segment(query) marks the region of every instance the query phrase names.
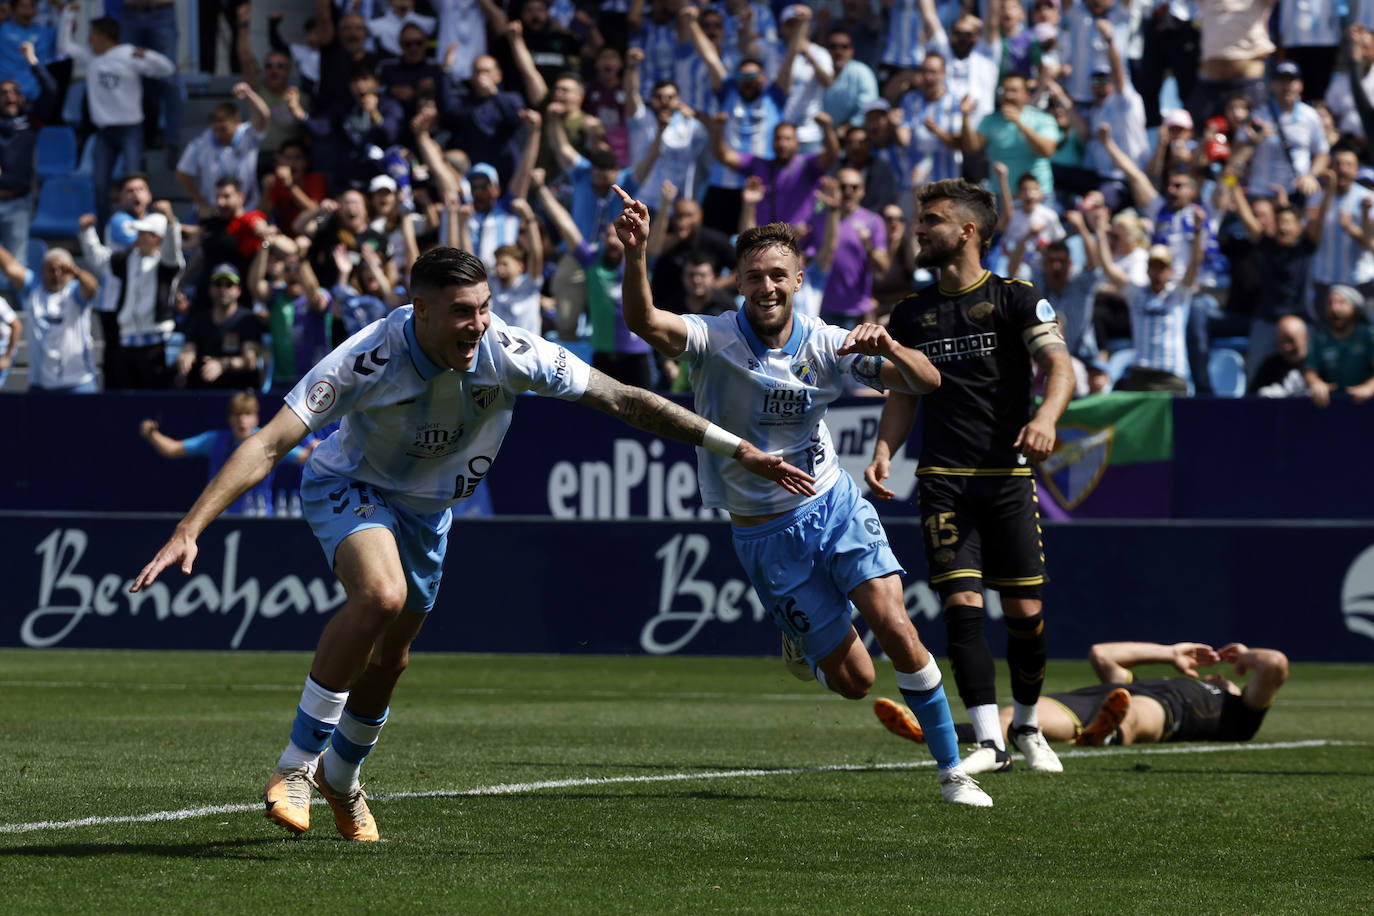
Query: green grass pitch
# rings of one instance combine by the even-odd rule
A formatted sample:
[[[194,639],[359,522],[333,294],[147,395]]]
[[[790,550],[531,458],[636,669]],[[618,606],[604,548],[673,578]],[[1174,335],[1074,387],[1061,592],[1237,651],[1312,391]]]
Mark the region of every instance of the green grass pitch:
[[[299,653],[2,651],[0,655],[0,906],[2,912],[304,913],[308,912],[595,913],[1368,913],[1374,910],[1374,680],[1369,666],[1299,664],[1251,745],[1168,745],[1081,751],[1062,746],[1066,772],[1059,777],[1018,771],[982,778],[996,807],[977,811],[942,804],[926,750],[885,733],[866,702],[848,702],[790,678],[776,659],[416,655],[398,693],[391,721],[363,772],[384,842],[352,845],[337,837],[327,807],[316,805],[310,832],[294,839],[262,818],[259,793],[284,741],[309,660]],[[1053,662],[1047,689],[1066,689],[1092,681],[1086,662]],[[882,663],[875,695],[897,696],[889,667]]]

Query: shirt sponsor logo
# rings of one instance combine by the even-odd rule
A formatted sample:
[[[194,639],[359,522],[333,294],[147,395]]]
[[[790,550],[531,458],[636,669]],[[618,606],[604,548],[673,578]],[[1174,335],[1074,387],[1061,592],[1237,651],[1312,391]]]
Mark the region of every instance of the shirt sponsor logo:
[[[811,391],[804,389],[775,388],[765,392],[762,409],[762,413],[765,417],[782,418],[796,418],[805,414],[811,404]]]
[[[461,425],[452,430],[431,422],[418,428],[406,454],[412,457],[429,458],[441,458],[452,454],[457,451],[465,428]]]
[[[949,362],[972,357],[984,357],[995,353],[997,346],[997,332],[985,332],[959,337],[939,339],[916,345],[933,363]]]
[[[314,385],[308,392],[305,400],[307,409],[313,413],[321,414],[327,412],[335,403],[337,396],[336,389],[329,381],[321,380]]]

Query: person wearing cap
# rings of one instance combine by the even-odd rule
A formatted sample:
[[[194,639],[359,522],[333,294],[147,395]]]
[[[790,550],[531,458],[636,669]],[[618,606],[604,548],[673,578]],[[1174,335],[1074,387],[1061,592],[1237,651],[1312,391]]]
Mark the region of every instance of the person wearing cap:
[[[27,335],[30,389],[61,393],[94,393],[99,390],[96,378],[90,322],[90,313],[100,286],[96,278],[76,265],[66,248],[54,247],[46,253],[38,273],[27,267],[4,248],[0,246],[0,270],[19,293]]]
[[[1178,108],[1165,113],[1162,119],[1159,139],[1145,167],[1146,173],[1153,177],[1161,177],[1183,167],[1189,166],[1194,162],[1198,144],[1194,138],[1194,123],[1190,114],[1186,109]]]
[[[1292,197],[1300,199],[1313,196],[1319,191],[1319,177],[1328,165],[1330,149],[1321,117],[1314,108],[1302,101],[1304,84],[1299,66],[1292,61],[1283,61],[1276,65],[1271,83],[1271,97],[1266,104],[1255,109],[1251,121],[1258,135],[1249,168],[1248,192],[1252,198],[1271,195],[1273,185],[1282,186]]]
[[[1354,288],[1344,285],[1334,285],[1327,294],[1324,321],[1313,329],[1304,373],[1313,403],[1320,407],[1328,406],[1332,392],[1345,391],[1356,404],[1362,404],[1374,397],[1374,329],[1364,317],[1365,298]]]
[[[119,347],[106,355],[105,389],[161,389],[169,386],[166,345],[174,328],[175,293],[186,263],[181,248],[181,232],[169,201],[159,199],[147,215],[130,223],[129,228],[137,234],[130,249],[115,251],[100,242],[93,213],[81,216],[79,239],[84,257],[97,271],[107,272],[119,335]]]
[[[910,141],[905,150],[911,162],[915,162],[919,170],[916,183],[942,180],[961,176],[963,164],[961,138],[963,115],[960,106],[961,99],[948,90],[946,78],[947,63],[939,52],[929,51],[915,72],[915,85],[902,96],[899,103],[906,128],[910,131]],[[896,168],[901,191],[909,192],[913,181],[911,168]]]
[[[480,531],[453,528],[453,508],[473,496],[495,460],[517,404],[525,392],[581,403],[659,435],[734,457],[745,469],[795,493],[812,492],[813,477],[658,395],[614,382],[557,345],[491,316],[485,267],[473,254],[440,246],[417,259],[411,277],[413,301],[330,353],[287,394],[284,408],[234,452],[130,587],[134,594],[150,588],[169,567],[191,574],[201,534],[220,513],[261,480],[304,437],[338,422],[340,427],[315,449],[302,474],[303,512],[348,597],[325,625],[284,746],[264,789],[265,817],[296,835],[310,828],[312,792],[318,788],[332,807],[335,826],[348,841],[377,842],[380,835],[360,782],[360,767],[378,742],[413,643],[435,604],[451,533],[459,555],[459,576],[469,576]]]
[[[230,263],[220,263],[210,271],[210,309],[191,313],[185,325],[186,341],[175,363],[175,383],[178,387],[232,389],[257,389],[261,382],[258,363],[263,331],[260,319],[249,309],[240,307],[239,300],[242,292],[240,268]]]
[[[1132,343],[1137,359],[1115,386],[1116,391],[1166,391],[1176,394],[1187,394],[1189,373],[1188,328],[1198,269],[1203,256],[1203,235],[1194,235],[1192,251],[1181,282],[1174,282],[1174,257],[1170,248],[1162,244],[1151,245],[1148,254],[1148,285],[1142,286],[1130,285],[1128,276],[1110,260],[1103,261],[1102,267],[1107,276],[1122,289],[1130,311]],[[1195,213],[1196,219],[1205,219],[1205,213]]]
[[[244,124],[235,102],[216,103],[209,115],[209,126],[187,145],[176,165],[176,179],[195,205],[201,219],[213,214],[216,182],[223,177],[236,177],[244,187],[245,205],[250,210],[256,208],[259,195],[257,176],[258,154],[271,113],[265,101],[244,81],[233,86],[234,97],[249,103],[250,121]]]

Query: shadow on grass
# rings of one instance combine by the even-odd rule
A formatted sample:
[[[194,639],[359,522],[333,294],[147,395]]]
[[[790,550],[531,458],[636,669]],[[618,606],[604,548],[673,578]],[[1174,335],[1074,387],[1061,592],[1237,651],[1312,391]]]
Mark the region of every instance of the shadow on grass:
[[[290,842],[290,838],[266,837],[259,838],[176,844],[168,843],[130,843],[126,842],[51,844],[0,849],[0,859],[20,857],[33,858],[51,857],[56,858],[82,858],[102,856],[157,856],[170,858],[209,859],[221,860],[226,858],[267,861],[274,861],[277,857],[251,852],[258,847],[280,847],[283,842]]]

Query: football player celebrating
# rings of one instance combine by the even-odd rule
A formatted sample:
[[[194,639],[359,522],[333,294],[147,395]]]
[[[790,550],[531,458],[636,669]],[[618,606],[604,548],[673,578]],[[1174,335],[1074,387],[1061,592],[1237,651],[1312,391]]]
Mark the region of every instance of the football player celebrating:
[[[814,494],[767,492],[706,449],[698,448],[698,473],[703,504],[730,512],[734,547],[755,589],[783,634],[784,655],[793,671],[853,700],[867,695],[876,678],[871,656],[850,621],[850,602],[857,606],[884,652],[891,658],[903,697],[920,724],[938,765],[942,797],[951,803],[987,807],[993,802],[963,769],[938,666],[922,644],[904,606],[901,571],[876,512],[838,462],[824,418],[828,405],[843,393],[846,375],[878,390],[897,388],[914,396],[936,390],[941,378],[925,355],[896,343],[881,326],[866,324],[848,332],[794,312],[793,299],[803,280],[802,258],[792,226],[778,222],[744,231],[736,242],[738,287],[745,300],[742,310],[715,316],[674,314],[653,306],[646,254],[650,228],[648,207],[617,188],[625,206],[614,227],[625,247],[624,316],[626,325],[667,358],[686,357],[698,413],[751,435],[815,476]]]

